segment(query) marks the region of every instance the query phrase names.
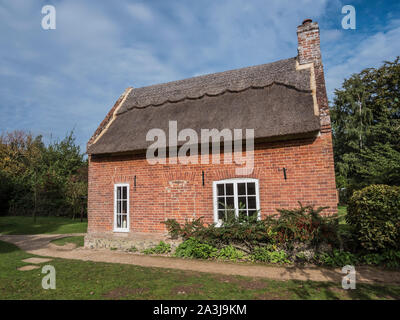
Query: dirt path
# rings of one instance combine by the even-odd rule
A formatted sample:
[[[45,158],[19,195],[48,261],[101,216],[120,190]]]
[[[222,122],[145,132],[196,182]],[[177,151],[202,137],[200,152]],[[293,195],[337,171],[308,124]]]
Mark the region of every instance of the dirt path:
[[[80,248],[73,249],[57,248],[53,245],[50,245],[50,241],[62,237],[68,236],[83,235],[81,234],[70,234],[56,235],[44,234],[42,235],[0,235],[0,240],[9,242],[14,244],[23,250],[35,255],[87,261],[129,264],[146,267],[156,267],[165,268],[231,275],[237,275],[253,277],[259,277],[278,280],[287,280],[294,279],[298,280],[327,281],[341,283],[343,275],[340,269],[329,269],[313,267],[278,267],[244,263],[236,263],[180,259],[167,257],[139,255],[131,253],[107,250],[99,250]],[[381,270],[375,268],[365,267],[357,267],[357,282],[370,283],[391,284],[400,285],[400,272]]]

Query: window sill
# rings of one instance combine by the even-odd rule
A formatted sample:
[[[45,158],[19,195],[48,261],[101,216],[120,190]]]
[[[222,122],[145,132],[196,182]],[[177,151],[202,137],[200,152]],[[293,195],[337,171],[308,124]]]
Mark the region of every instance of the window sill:
[[[114,229],[113,232],[122,233],[128,233],[129,231],[129,229]]]

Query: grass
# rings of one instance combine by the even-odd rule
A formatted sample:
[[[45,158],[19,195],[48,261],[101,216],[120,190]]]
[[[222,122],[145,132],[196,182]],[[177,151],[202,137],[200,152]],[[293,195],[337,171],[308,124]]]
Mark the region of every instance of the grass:
[[[16,246],[0,241],[0,299],[400,299],[400,286],[381,286],[358,284],[356,290],[343,290],[340,283],[301,281],[278,281],[235,276],[229,276],[155,268],[148,268],[130,265],[91,262],[74,260],[57,259],[44,263],[54,266],[56,271],[56,290],[43,290],[41,284],[43,276],[40,269],[28,271],[18,271],[17,268],[27,264],[20,260],[34,256],[23,251],[19,250]]]
[[[52,243],[59,246],[62,246],[66,244],[71,243],[76,244],[76,247],[80,247],[84,246],[84,236],[73,236],[69,237],[65,237],[53,240],[50,242]]]
[[[69,218],[57,217],[38,217],[35,224],[32,217],[14,216],[2,216],[0,219],[0,234],[48,234],[82,233],[86,233],[87,227],[87,220],[81,223],[79,219],[73,220]]]
[[[338,212],[339,220],[339,224],[346,224],[345,217],[347,213],[347,206],[338,206]]]

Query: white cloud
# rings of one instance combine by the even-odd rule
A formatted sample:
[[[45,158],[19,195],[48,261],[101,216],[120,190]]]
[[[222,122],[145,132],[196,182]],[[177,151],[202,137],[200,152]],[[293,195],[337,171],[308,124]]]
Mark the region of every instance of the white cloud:
[[[149,23],[153,22],[154,18],[154,17],[153,13],[149,7],[141,3],[131,3],[126,6],[127,11],[133,18],[138,20],[142,22]]]
[[[321,36],[324,40],[325,42],[329,42],[338,41],[342,36],[342,30],[338,29],[330,29],[326,30],[321,30]]]
[[[400,55],[400,24],[396,24],[392,21],[389,25],[394,28],[386,31],[374,34],[367,37],[359,43],[353,41],[343,42],[340,44],[336,44],[339,48],[341,50],[342,60],[332,57],[327,61],[326,66],[327,66],[325,74],[328,93],[330,100],[333,98],[333,92],[335,88],[340,88],[344,79],[349,77],[351,74],[360,72],[362,69],[370,67],[378,67],[386,60],[394,60],[397,55]]]

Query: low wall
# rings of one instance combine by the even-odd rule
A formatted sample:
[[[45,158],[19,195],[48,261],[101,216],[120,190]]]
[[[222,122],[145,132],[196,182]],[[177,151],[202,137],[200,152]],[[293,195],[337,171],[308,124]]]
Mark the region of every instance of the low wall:
[[[85,248],[94,249],[114,249],[126,251],[130,251],[132,248],[136,248],[139,252],[145,249],[151,248],[159,244],[160,241],[170,244],[173,252],[182,241],[183,240],[175,240],[171,239],[167,236],[159,234],[123,234],[119,233],[105,234],[91,234],[87,233],[84,239],[84,244]]]

